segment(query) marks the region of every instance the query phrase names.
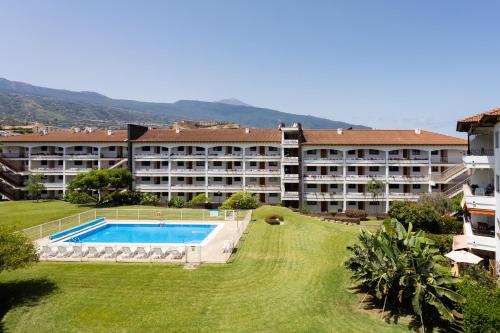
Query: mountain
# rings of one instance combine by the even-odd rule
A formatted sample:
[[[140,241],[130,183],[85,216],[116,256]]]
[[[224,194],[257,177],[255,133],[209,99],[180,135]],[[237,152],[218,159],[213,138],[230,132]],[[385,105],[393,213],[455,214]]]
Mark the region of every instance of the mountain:
[[[174,103],[164,103],[144,102],[132,100],[114,99],[95,92],[85,91],[73,91],[41,87],[0,78],[0,122],[14,122],[37,121],[65,127],[74,126],[122,127],[126,123],[134,123],[147,124],[155,126],[164,126],[183,119],[196,120],[213,120],[239,124],[243,126],[262,128],[277,127],[280,122],[288,124],[299,122],[306,128],[312,129],[345,128],[349,127],[358,128],[368,128],[363,126],[306,115],[293,114],[270,109],[255,107],[234,99],[230,99],[213,102],[190,100],[181,100]]]
[[[233,98],[227,98],[229,99],[224,99],[217,101],[213,102],[215,103],[219,103],[232,105],[241,106],[249,106],[251,107],[252,105],[245,103],[237,99]]]

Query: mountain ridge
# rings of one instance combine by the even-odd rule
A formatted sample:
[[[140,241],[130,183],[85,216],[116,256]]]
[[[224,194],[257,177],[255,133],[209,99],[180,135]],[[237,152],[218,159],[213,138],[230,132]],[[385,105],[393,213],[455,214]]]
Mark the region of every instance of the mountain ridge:
[[[252,106],[233,98],[225,100],[233,103],[225,103],[220,101],[212,102],[193,100],[180,100],[173,103],[147,102],[124,99],[114,99],[93,91],[75,91],[42,87],[18,81],[11,81],[0,77],[0,120],[7,121],[12,121],[16,119],[23,121],[39,121],[64,127],[79,125],[83,122],[90,122],[90,125],[103,124],[101,125],[118,127],[130,122],[160,126],[181,120],[212,120],[231,123],[237,123],[243,126],[261,128],[269,128],[276,127],[280,122],[288,123],[301,122],[304,128],[319,129],[347,128],[351,127],[357,129],[367,129],[369,127],[307,115],[300,115],[259,107]],[[245,105],[234,105],[239,103]]]

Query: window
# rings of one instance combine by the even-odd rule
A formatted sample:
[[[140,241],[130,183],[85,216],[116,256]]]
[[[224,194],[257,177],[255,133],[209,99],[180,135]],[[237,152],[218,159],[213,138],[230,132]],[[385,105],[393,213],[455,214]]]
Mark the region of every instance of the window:
[[[219,197],[217,196],[222,196],[222,193],[216,192],[218,193],[213,193],[214,196]]]
[[[76,166],[82,166],[83,165],[83,161],[75,161],[74,164]]]
[[[234,164],[234,166],[239,166],[237,167],[241,166],[241,162],[239,161],[235,161]]]
[[[150,177],[141,177],[141,180],[145,182],[149,182],[150,181]]]
[[[142,151],[150,151],[150,147],[148,146],[144,146],[143,148],[142,146]]]
[[[109,151],[116,151],[116,147],[115,146],[111,146],[107,149],[109,149]]]
[[[197,161],[196,164],[196,166],[201,167],[205,166],[205,162],[203,161]]]
[[[380,202],[370,202],[369,205],[372,206],[379,206],[380,204]]]
[[[500,178],[497,174],[496,176],[496,192],[499,193],[500,193]]]
[[[420,155],[421,153],[421,151],[416,149],[413,149],[412,151],[412,155]]]
[[[58,177],[59,180],[62,180],[63,178],[62,174],[61,176],[60,174]]]
[[[389,171],[392,172],[397,172],[399,171],[399,167],[395,166],[389,166]]]
[[[161,177],[161,181],[168,182],[168,177]]]
[[[216,167],[221,167],[222,166],[222,162],[220,161],[215,161],[214,163],[213,161],[213,166]]]
[[[377,172],[379,171],[379,167],[377,166],[370,166],[369,169],[370,172]]]
[[[393,151],[389,151],[389,155],[399,155],[399,151],[397,150],[391,150]]]
[[[350,150],[346,153],[348,153],[348,155],[353,155],[357,152],[354,150]]]
[[[269,167],[277,167],[278,166],[278,162],[269,162]]]
[[[161,147],[161,151],[168,151],[168,148],[166,147]]]
[[[234,181],[237,182],[239,182],[243,179],[240,177],[234,177]]]
[[[330,184],[330,188],[335,189],[339,188],[338,187],[338,184]]]
[[[250,147],[250,149],[249,150],[253,152],[256,151],[257,151],[257,147],[255,145],[254,147]]]
[[[338,202],[336,201],[332,201],[331,200],[330,205],[335,206],[339,205],[338,204]]]
[[[348,188],[351,189],[356,189],[357,187],[357,185],[355,184],[348,184]]]
[[[435,166],[432,166],[431,171],[434,172],[438,172],[439,171],[439,167]]]
[[[251,162],[249,163],[250,167],[256,167],[257,166],[257,162]]]
[[[315,172],[317,170],[315,166],[309,166],[305,169],[309,172]]]
[[[186,179],[183,177],[177,177],[177,181],[183,181]]]
[[[308,150],[307,153],[309,155],[316,155],[317,151],[315,150]]]
[[[277,197],[278,195],[278,193],[269,193],[269,197]]]
[[[330,155],[337,155],[338,153],[338,151],[333,149],[330,149]]]
[[[214,181],[217,182],[221,182],[222,181],[222,177],[214,177]]]
[[[338,171],[338,167],[336,166],[330,166],[330,170],[331,172],[335,172]]]
[[[279,150],[278,149],[277,147],[268,147],[268,149],[271,153],[271,151],[275,152]]]
[[[431,150],[431,155],[438,155],[439,154],[439,150],[433,150],[432,152]]]
[[[48,149],[48,147],[46,146],[42,146],[41,149],[41,151],[47,151]]]
[[[185,148],[184,146],[179,146],[178,148],[177,146],[177,151],[182,152],[186,149]]]
[[[317,187],[317,185],[315,184],[308,184],[306,185],[308,189],[316,189]]]
[[[77,146],[73,149],[76,151],[82,151],[83,149],[83,147],[81,146]]]
[[[216,146],[218,147],[213,147],[213,151],[217,151],[218,152],[222,151],[222,146]]]
[[[372,155],[378,155],[380,151],[375,149],[369,149],[369,154]]]
[[[204,148],[202,147],[196,147],[196,151],[199,152],[203,152],[204,150]]]
[[[63,165],[63,161],[59,160],[58,163],[59,166],[62,166]]]
[[[421,184],[412,184],[412,188],[415,189],[421,189]]]
[[[389,189],[398,189],[400,188],[399,184],[389,184]]]
[[[185,165],[184,161],[179,161],[178,163],[177,161],[177,166],[180,167]]]
[[[412,172],[420,172],[421,170],[421,168],[419,167],[412,167]]]
[[[150,161],[142,161],[141,164],[141,166],[150,166]]]
[[[205,180],[205,178],[203,177],[197,177],[194,179],[198,182],[201,182]]]
[[[316,205],[317,203],[318,202],[308,201],[307,200],[307,205],[312,206]]]
[[[161,164],[163,166],[168,166],[168,161],[162,161]]]
[[[234,147],[234,151],[239,151],[237,152],[241,151],[241,148],[240,147]]]
[[[497,131],[495,131],[495,148],[499,148],[500,143],[499,142],[499,132]]]
[[[356,167],[354,166],[348,166],[348,171],[351,172],[355,172],[356,171]]]
[[[349,201],[348,204],[350,206],[355,206],[356,204],[357,203],[353,201]]]

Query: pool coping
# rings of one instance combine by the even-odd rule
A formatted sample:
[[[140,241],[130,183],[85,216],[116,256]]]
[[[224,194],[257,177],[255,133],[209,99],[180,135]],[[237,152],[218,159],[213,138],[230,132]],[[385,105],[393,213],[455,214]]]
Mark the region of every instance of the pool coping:
[[[75,246],[77,244],[88,247],[91,246],[97,247],[110,246],[114,247],[119,246],[126,247],[164,247],[197,246],[206,246],[224,226],[225,222],[219,221],[192,221],[184,220],[180,221],[172,220],[131,220],[109,219],[105,218],[104,222],[92,226],[67,235],[54,241],[50,241],[47,245],[54,246],[64,246],[71,245]],[[80,234],[86,233],[110,223],[121,224],[161,224],[159,223],[176,225],[187,224],[216,225],[216,226],[201,243],[126,243],[104,242],[67,242],[65,241]]]

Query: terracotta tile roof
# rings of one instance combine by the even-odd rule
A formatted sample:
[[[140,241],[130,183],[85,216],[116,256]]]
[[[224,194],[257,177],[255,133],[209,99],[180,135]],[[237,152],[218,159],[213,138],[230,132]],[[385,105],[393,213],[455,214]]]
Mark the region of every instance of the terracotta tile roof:
[[[304,130],[304,134],[306,141],[304,144],[309,145],[399,145],[466,145],[467,141],[460,138],[422,130],[419,135],[413,130],[343,130],[342,134],[338,134],[336,130]]]
[[[0,142],[123,142],[127,141],[127,130],[117,130],[111,131],[111,135],[108,135],[107,130],[96,130],[91,132],[91,133],[83,131],[76,133],[71,130],[59,130],[55,131],[50,131],[45,135],[37,133],[10,137],[1,137]]]
[[[150,129],[134,142],[270,142],[281,143],[281,132],[277,129],[250,129],[249,133],[246,133],[245,129],[182,129],[177,134],[175,129]]]
[[[485,112],[474,115],[458,121],[457,124],[457,131],[466,132],[473,126],[492,119],[498,120],[499,117],[500,119],[500,108],[495,108]]]

